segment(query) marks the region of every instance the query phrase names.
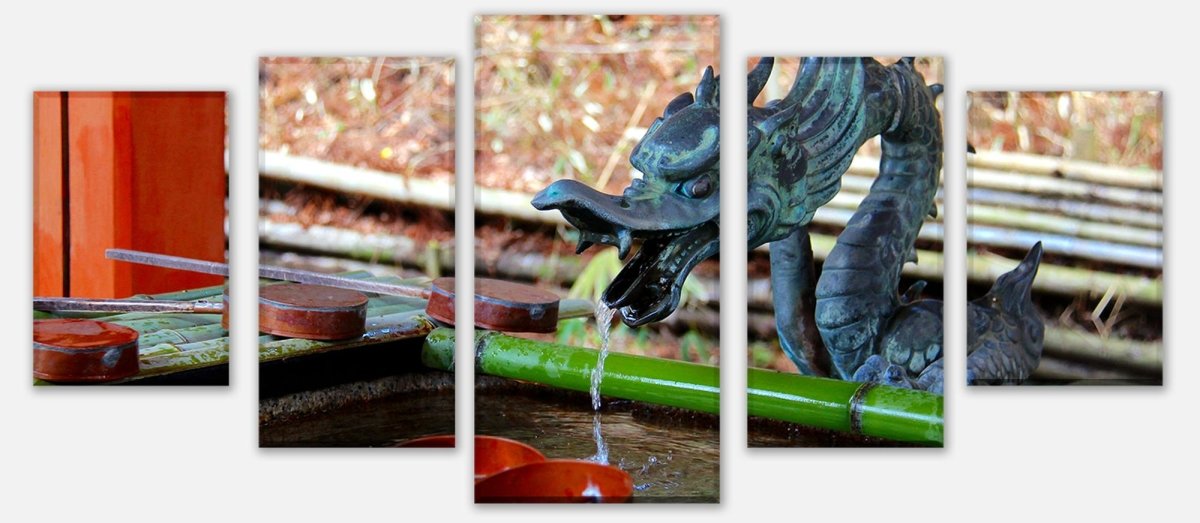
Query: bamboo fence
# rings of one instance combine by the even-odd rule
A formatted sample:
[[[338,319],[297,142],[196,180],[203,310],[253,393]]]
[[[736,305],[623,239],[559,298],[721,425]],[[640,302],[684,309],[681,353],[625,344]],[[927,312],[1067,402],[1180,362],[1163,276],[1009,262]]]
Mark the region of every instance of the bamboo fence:
[[[1001,153],[968,154],[968,229],[967,278],[975,284],[988,284],[1017,264],[1016,256],[1039,240],[1050,257],[1043,262],[1034,285],[1035,292],[1066,297],[1080,297],[1091,303],[1114,297],[1150,308],[1162,308],[1163,187],[1161,172]],[[259,222],[264,244],[373,261],[386,261],[421,267],[436,259],[438,264],[452,263],[453,252],[443,244],[431,255],[429,245],[417,245],[408,239],[314,226],[309,227],[264,218]],[[1161,369],[1162,342],[1108,337],[1051,325],[1047,337],[1047,353],[1056,357],[1100,360],[1142,371]],[[406,184],[406,189],[360,191],[359,185],[339,182],[351,173],[343,168],[327,169],[319,163],[268,153],[263,164],[263,176],[293,182],[309,183],[332,190],[368,195],[415,205],[449,191],[447,186],[415,189],[413,185],[393,175],[388,185]],[[814,217],[813,252],[819,262],[827,256],[842,229],[878,174],[878,159],[859,156],[842,180],[842,191]],[[508,252],[488,257],[476,252],[476,266],[507,277],[570,283],[581,269],[578,257]],[[476,187],[476,213],[558,226],[566,224],[559,213],[536,212],[529,204],[532,194]],[[941,281],[945,262],[940,250],[917,249],[918,263],[904,266],[906,277]],[[939,191],[939,217],[928,219],[919,236],[925,245],[940,246],[943,241],[941,197]],[[751,308],[770,304],[769,281],[750,280]],[[701,302],[716,305],[716,291],[703,295]],[[287,207],[279,202],[263,202],[275,210]]]

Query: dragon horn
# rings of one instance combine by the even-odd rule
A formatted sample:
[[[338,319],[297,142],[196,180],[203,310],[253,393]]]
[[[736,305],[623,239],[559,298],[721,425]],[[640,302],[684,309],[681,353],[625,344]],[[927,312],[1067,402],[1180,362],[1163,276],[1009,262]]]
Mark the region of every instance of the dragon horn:
[[[774,57],[763,57],[758,62],[752,71],[748,74],[748,104],[752,105],[765,86],[768,80],[773,67]]]
[[[697,87],[695,99],[697,103],[703,106],[716,107],[719,105],[718,98],[719,86],[715,77],[711,66],[707,66],[705,70],[702,78]]]
[[[818,79],[822,77],[821,70],[823,68],[826,58],[822,57],[806,57],[801,62],[798,68],[794,83],[785,97],[780,103],[781,106],[798,104],[804,101],[811,93]]]

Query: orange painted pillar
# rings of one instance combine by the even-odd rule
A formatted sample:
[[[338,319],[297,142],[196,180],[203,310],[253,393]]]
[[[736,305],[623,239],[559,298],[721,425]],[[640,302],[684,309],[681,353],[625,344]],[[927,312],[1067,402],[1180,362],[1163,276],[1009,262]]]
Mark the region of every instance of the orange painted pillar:
[[[174,291],[222,283],[219,277],[110,261],[104,258],[104,250],[115,247],[141,250],[214,261],[224,261],[225,243],[224,225],[227,179],[224,168],[225,134],[225,93],[93,92],[37,93],[35,107],[59,95],[59,169],[56,173],[50,160],[54,135],[48,128],[52,111],[35,111],[35,225],[39,230],[35,240],[35,292],[40,295],[61,295],[81,297],[121,297],[137,294]],[[52,233],[41,234],[41,228],[52,229],[55,223],[61,224],[56,275]],[[59,179],[59,214],[56,221],[51,204],[40,199],[54,199],[53,179]]]
[[[33,220],[34,226],[34,295],[47,296],[65,296],[67,291],[64,287],[65,266],[64,261],[63,195],[64,176],[63,165],[64,149],[62,117],[64,100],[59,92],[39,92],[34,95],[34,154],[33,158],[34,176]]]

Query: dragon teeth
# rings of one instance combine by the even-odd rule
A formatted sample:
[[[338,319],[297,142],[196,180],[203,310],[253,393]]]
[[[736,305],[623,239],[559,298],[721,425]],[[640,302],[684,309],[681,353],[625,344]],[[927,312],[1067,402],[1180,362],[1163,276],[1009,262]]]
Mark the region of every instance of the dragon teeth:
[[[623,228],[617,231],[618,249],[618,258],[623,261],[628,255],[632,245],[632,237],[630,231]]]

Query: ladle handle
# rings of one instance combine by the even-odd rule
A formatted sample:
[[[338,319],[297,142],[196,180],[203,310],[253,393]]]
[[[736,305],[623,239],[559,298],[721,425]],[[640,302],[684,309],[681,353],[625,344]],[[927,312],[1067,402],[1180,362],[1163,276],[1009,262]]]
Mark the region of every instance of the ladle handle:
[[[263,265],[259,266],[259,277],[292,282],[327,286],[385,295],[425,298],[430,297],[430,289],[418,286],[360,280],[333,275],[295,269]],[[184,270],[229,277],[228,264],[132,250],[112,248],[106,250],[106,257],[110,259],[140,264]]]
[[[114,299],[94,299],[43,297],[33,297],[33,309],[41,311],[110,312],[120,313],[133,312],[165,312],[221,314],[224,309],[224,304],[220,302],[198,301],[166,301],[144,300]]]

